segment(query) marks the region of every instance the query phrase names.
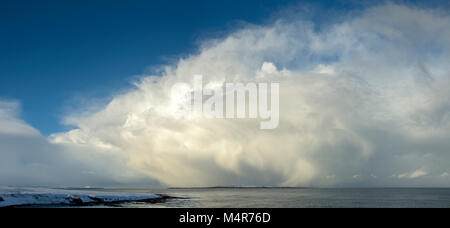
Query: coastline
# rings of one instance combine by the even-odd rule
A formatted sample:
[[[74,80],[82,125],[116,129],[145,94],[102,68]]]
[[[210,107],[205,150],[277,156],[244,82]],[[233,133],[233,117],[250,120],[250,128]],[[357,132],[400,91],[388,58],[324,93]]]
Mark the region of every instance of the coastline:
[[[9,188],[0,188],[0,208],[23,207],[82,207],[97,206],[120,207],[120,204],[129,203],[148,203],[150,204],[163,203],[172,198],[177,198],[162,194],[130,193],[132,192],[114,192],[96,191],[91,189],[81,190],[72,190],[48,188]]]

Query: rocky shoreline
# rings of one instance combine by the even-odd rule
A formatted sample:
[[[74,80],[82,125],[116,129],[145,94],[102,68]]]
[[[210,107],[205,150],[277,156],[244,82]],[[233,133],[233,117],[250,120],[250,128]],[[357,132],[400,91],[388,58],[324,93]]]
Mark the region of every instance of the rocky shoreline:
[[[119,207],[123,204],[128,203],[146,203],[150,204],[163,203],[170,199],[174,199],[179,198],[161,194],[140,193],[126,192],[112,192],[89,190],[77,190],[57,189],[35,188],[4,188],[0,190],[0,208],[11,207],[17,208],[18,207],[83,207],[96,206]]]
[[[46,204],[27,204],[13,205],[5,206],[2,208],[18,208],[41,207],[91,207],[100,206],[117,207],[121,207],[120,203],[121,204],[126,203],[147,203],[151,204],[164,203],[168,200],[173,199],[179,199],[179,197],[174,197],[166,195],[160,194],[155,194],[159,196],[158,198],[153,198],[134,200],[126,200],[106,201],[100,198],[94,197],[88,197],[93,201],[85,202],[79,197],[67,197],[68,203]],[[0,196],[0,201],[4,200]]]

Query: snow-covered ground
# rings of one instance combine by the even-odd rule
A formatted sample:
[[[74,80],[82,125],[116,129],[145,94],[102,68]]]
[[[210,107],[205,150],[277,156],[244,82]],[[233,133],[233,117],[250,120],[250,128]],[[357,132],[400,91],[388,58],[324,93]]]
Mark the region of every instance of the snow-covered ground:
[[[162,198],[161,196],[153,194],[118,192],[110,192],[87,190],[70,190],[60,189],[38,188],[20,188],[0,187],[0,207],[27,205],[79,205],[98,204],[116,202],[127,202],[151,200],[156,200]]]

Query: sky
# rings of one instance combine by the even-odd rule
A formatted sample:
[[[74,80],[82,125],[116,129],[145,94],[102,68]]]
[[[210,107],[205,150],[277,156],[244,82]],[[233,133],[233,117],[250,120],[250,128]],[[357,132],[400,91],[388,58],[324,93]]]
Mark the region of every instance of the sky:
[[[201,41],[222,35],[244,23],[265,23],[295,6],[299,4],[322,10],[328,15],[369,5],[371,1],[338,1],[248,0],[238,2],[223,0],[214,1],[200,0],[189,2],[176,0],[162,1],[60,1],[46,0],[37,2],[24,0],[14,1],[2,1],[0,12],[1,40],[0,45],[0,98],[20,100],[23,118],[46,135],[70,128],[60,121],[66,113],[91,100],[99,100],[108,99],[118,91],[128,88],[136,75],[150,72],[159,66],[172,63],[180,57],[193,53]],[[327,18],[320,13],[308,12],[301,12],[312,18],[316,24],[328,23]],[[447,1],[431,1],[428,5],[437,6],[448,5]]]
[[[236,7],[236,2],[223,0],[213,1],[200,0],[190,1],[63,1],[17,1],[2,1],[0,11],[1,40],[0,45],[0,97],[6,99],[15,99],[21,101],[24,119],[46,135],[65,129],[60,120],[65,113],[78,103],[93,99],[103,99],[121,89],[127,88],[135,76],[150,71],[155,67],[175,61],[181,56],[194,52],[200,41],[224,32],[241,22],[256,23],[265,21],[277,9],[291,3],[283,0],[253,1],[242,1]]]
[[[206,1],[3,1],[0,10],[0,152],[0,185],[103,186],[205,186],[229,185],[246,186],[407,186],[450,187],[449,168],[450,106],[449,99],[450,21],[448,1],[417,2],[413,1],[380,2],[366,1]],[[280,82],[280,126],[270,132],[255,128],[255,120],[177,119],[169,108],[174,99],[169,93],[171,86],[180,81],[190,81],[195,74],[203,74],[208,81],[219,82],[226,80],[250,81],[267,80]]]

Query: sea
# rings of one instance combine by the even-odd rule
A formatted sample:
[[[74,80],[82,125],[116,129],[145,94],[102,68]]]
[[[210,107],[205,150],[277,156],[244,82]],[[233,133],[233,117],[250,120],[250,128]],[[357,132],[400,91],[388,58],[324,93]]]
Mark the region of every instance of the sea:
[[[110,191],[161,194],[178,197],[162,203],[125,203],[114,206],[137,208],[450,208],[450,188],[179,188],[175,189],[100,189],[97,191]]]

